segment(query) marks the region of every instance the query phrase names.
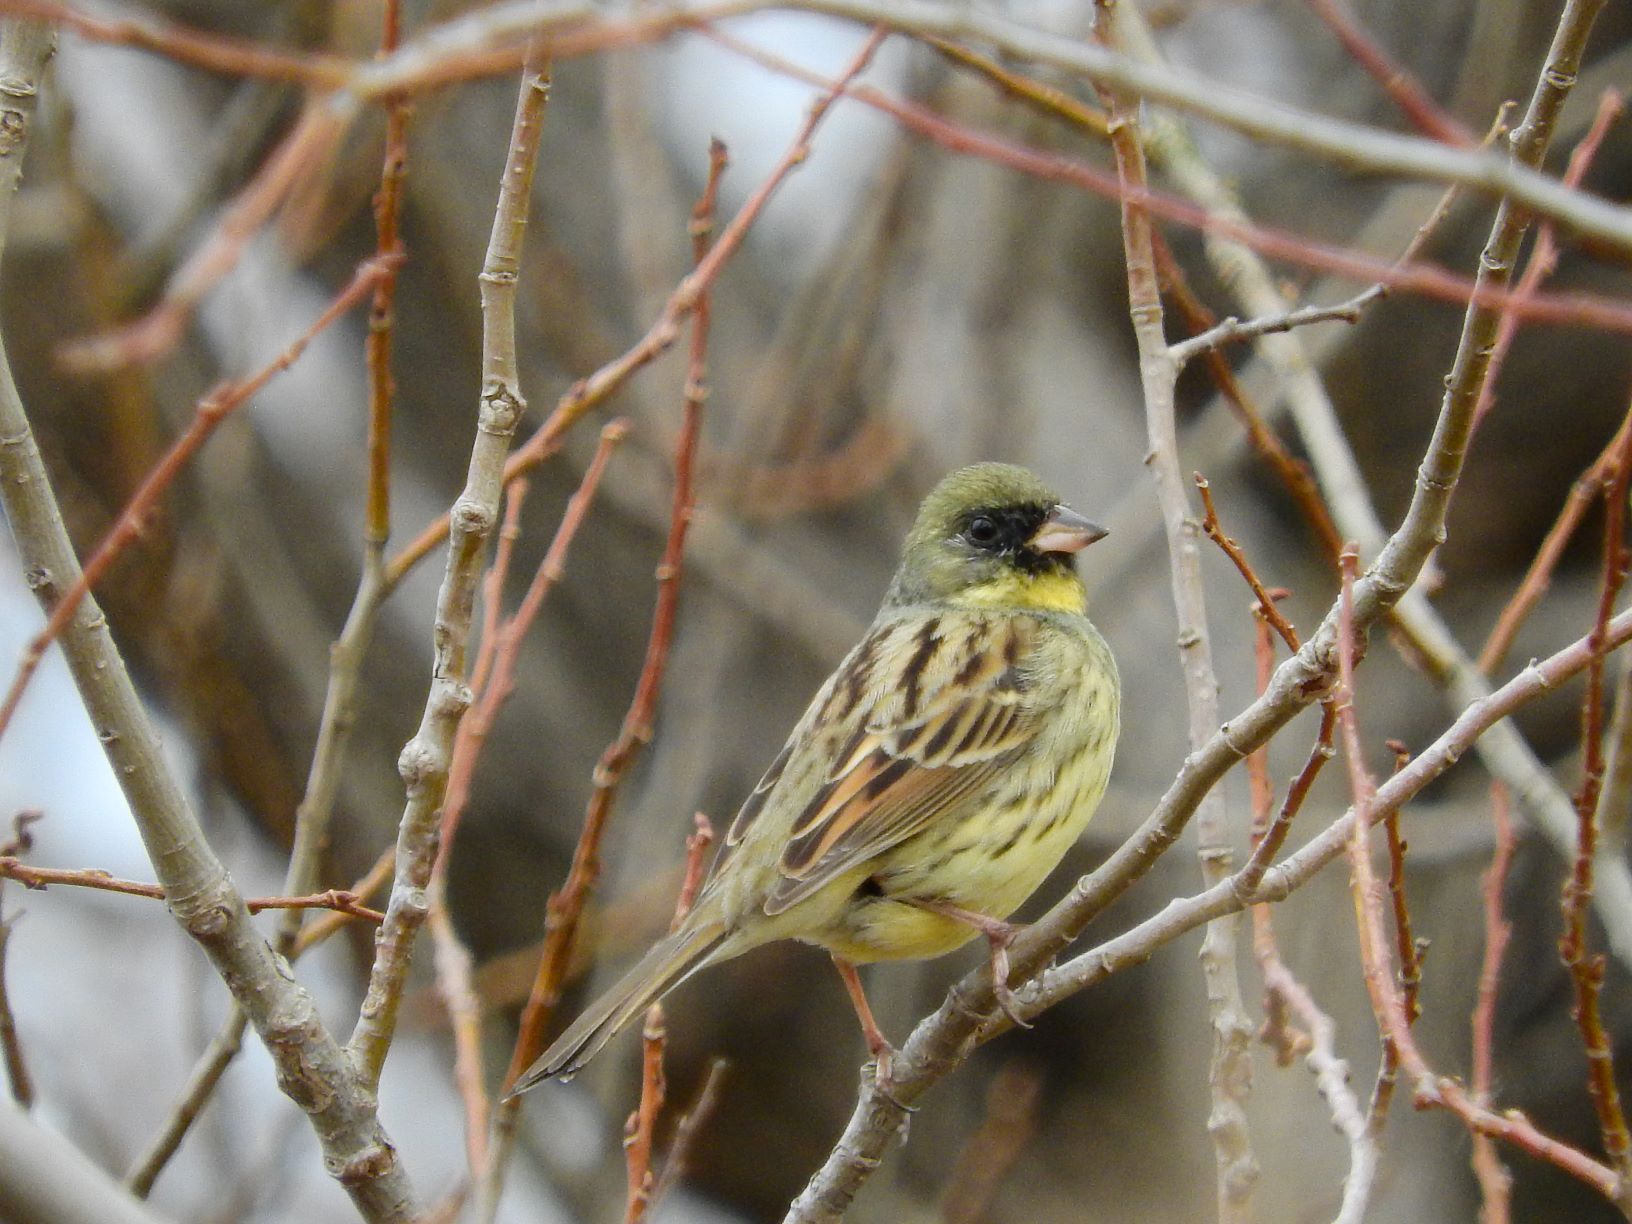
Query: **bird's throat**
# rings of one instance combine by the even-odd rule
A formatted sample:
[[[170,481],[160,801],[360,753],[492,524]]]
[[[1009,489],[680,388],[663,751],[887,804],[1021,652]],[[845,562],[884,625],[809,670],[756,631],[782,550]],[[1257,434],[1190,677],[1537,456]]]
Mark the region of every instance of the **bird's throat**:
[[[974,609],[1013,609],[1063,612],[1081,615],[1086,612],[1086,594],[1081,581],[1071,569],[1062,568],[1035,572],[1013,571],[974,585],[958,593],[954,598],[955,604]]]

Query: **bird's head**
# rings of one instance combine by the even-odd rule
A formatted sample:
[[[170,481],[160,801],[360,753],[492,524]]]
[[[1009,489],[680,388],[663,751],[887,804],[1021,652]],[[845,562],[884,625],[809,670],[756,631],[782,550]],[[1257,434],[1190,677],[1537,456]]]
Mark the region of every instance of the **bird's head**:
[[[1074,565],[1075,554],[1107,533],[1063,504],[1038,477],[1020,466],[984,462],[955,471],[944,478],[923,501],[907,541],[887,602],[895,606],[933,602],[965,607],[1084,612],[1087,597]]]

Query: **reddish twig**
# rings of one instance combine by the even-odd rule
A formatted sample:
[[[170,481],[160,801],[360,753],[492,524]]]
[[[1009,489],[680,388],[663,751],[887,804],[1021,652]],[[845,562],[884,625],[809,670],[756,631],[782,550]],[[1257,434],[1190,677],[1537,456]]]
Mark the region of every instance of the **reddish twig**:
[[[1491,786],[1492,816],[1495,833],[1495,846],[1490,865],[1482,879],[1484,947],[1471,1026],[1471,1068],[1470,1091],[1476,1104],[1487,1107],[1491,1100],[1494,1077],[1494,1026],[1502,960],[1512,929],[1503,916],[1504,887],[1517,842],[1511,817],[1509,792],[1505,785],[1496,781]],[[1472,1165],[1482,1193],[1480,1224],[1509,1224],[1511,1176],[1492,1140],[1483,1134],[1473,1135]]]
[[[704,1125],[711,1116],[717,1104],[729,1064],[724,1058],[714,1057],[709,1061],[703,1082],[691,1104],[678,1118],[665,1165],[650,1195],[650,1204],[656,1205],[685,1172],[686,1164]]]
[[[365,352],[369,391],[369,415],[367,435],[368,475],[364,538],[375,565],[383,562],[383,550],[390,531],[390,465],[392,416],[396,388],[391,366],[397,281],[394,267],[376,286],[371,305]],[[374,201],[377,252],[383,257],[402,257],[403,251],[400,222],[407,158],[408,98],[394,93],[385,99],[386,127],[380,182]],[[400,0],[388,0],[384,7],[380,54],[388,54],[399,46],[401,31]]]
[[[142,534],[162,495],[223,420],[299,358],[313,339],[362,300],[386,273],[392,261],[375,257],[360,264],[352,278],[311,325],[274,360],[246,379],[221,383],[198,403],[192,423],[146,476],[121,513],[116,523],[84,563],[83,572],[55,604],[44,628],[29,642],[0,708],[0,737],[6,732],[21,699],[47,649],[69,623],[88,592],[92,590],[123,551]]]
[[[1413,935],[1404,882],[1407,845],[1400,833],[1398,810],[1385,814],[1383,822],[1389,858],[1388,890],[1400,967],[1399,975],[1402,1003],[1408,1024],[1420,1017],[1421,956],[1423,951]],[[1398,1054],[1392,1042],[1385,1040],[1369,1109],[1369,1129],[1380,1139],[1397,1080]],[[1409,763],[1409,753],[1399,741],[1388,741],[1396,756],[1396,772]]]
[[[1285,969],[1274,930],[1272,910],[1266,903],[1252,906],[1252,945],[1264,988],[1264,1019],[1257,1038],[1275,1051],[1277,1065],[1285,1067],[1310,1048],[1310,1036],[1291,1025],[1288,995],[1275,972],[1277,966]],[[1251,803],[1250,842],[1256,852],[1269,832],[1275,791],[1269,776],[1267,744],[1249,753],[1246,762]],[[1267,688],[1274,666],[1274,638],[1261,604],[1254,605],[1256,691],[1261,695]]]
[[[34,867],[8,855],[0,857],[0,878],[14,879],[30,890],[42,890],[54,885],[76,886],[157,900],[166,900],[163,886],[118,878],[96,869],[62,869]],[[275,896],[245,899],[250,912],[278,909],[326,909],[351,917],[378,923],[384,918],[381,912],[362,905],[358,895],[350,890],[332,889],[305,896]]]
[[[693,330],[680,433],[676,446],[676,476],[669,528],[657,574],[658,591],[642,669],[618,736],[601,755],[593,774],[593,789],[565,884],[547,901],[545,938],[504,1081],[506,1090],[537,1056],[567,974],[587,899],[599,876],[599,847],[623,778],[652,733],[652,724],[668,661],[678,607],[685,543],[693,511],[693,470],[707,383],[705,364],[709,317],[708,294],[728,236],[735,232],[734,244],[784,175],[806,155],[812,135],[836,95],[830,94],[815,104],[789,152],[749,203],[738,213],[717,245],[710,246],[718,190],[727,162],[725,147],[717,141],[711,145],[708,181],[692,215],[691,230],[698,266],[687,280],[701,286],[689,305]],[[518,1099],[502,1099],[494,1117],[490,1161],[483,1173],[482,1215],[492,1218],[519,1111]],[[883,36],[876,31],[853,62],[846,79],[866,67]],[[716,270],[698,281],[705,267]]]
[[[1489,676],[1500,666],[1524,622],[1549,587],[1551,576],[1587,510],[1615,476],[1617,456],[1622,452],[1632,431],[1632,409],[1629,410],[1616,434],[1585,472],[1575,481],[1557,518],[1547,534],[1513,596],[1500,614],[1480,652],[1477,666]]]
[[[652,1204],[656,1184],[651,1167],[656,1124],[667,1094],[663,1062],[666,1039],[666,1020],[661,1002],[649,1006],[642,1027],[642,1084],[638,1107],[626,1120],[624,1138],[627,1174],[626,1224],[636,1224],[645,1218]],[[708,851],[715,837],[708,817],[699,812],[694,815],[694,832],[686,839],[686,865],[669,930],[677,930],[690,910],[705,873]]]
[[[1595,1107],[1606,1154],[1623,1179],[1632,1177],[1632,1143],[1615,1078],[1612,1046],[1601,1019],[1600,996],[1605,970],[1604,956],[1587,951],[1587,917],[1593,892],[1598,843],[1597,808],[1604,770],[1603,727],[1605,646],[1609,620],[1626,577],[1628,556],[1625,540],[1625,520],[1628,489],[1632,476],[1632,431],[1628,431],[1615,461],[1615,474],[1605,491],[1606,505],[1601,586],[1595,622],[1588,640],[1592,649],[1582,710],[1583,780],[1575,799],[1578,822],[1575,860],[1563,891],[1564,930],[1559,943],[1560,955],[1571,976],[1575,994],[1575,1017],[1589,1064],[1588,1085]]]
[[[1368,834],[1373,822],[1375,789],[1361,757],[1359,732],[1352,703],[1354,662],[1357,648],[1352,611],[1356,556],[1352,545],[1345,548],[1338,648],[1340,680],[1335,701],[1356,805],[1347,844],[1364,979],[1382,1037],[1393,1044],[1402,1069],[1411,1077],[1417,1107],[1441,1107],[1457,1115],[1471,1131],[1508,1142],[1583,1181],[1626,1210],[1629,1190],[1626,1180],[1614,1169],[1545,1134],[1516,1110],[1497,1112],[1476,1102],[1457,1080],[1434,1073],[1417,1047],[1391,964],[1391,955],[1383,928],[1381,890],[1372,865]]]
[[[1362,284],[1383,284],[1388,288],[1465,306],[1506,307],[1533,322],[1590,326],[1617,332],[1632,331],[1632,307],[1616,299],[1585,293],[1540,294],[1521,302],[1509,288],[1477,284],[1436,265],[1412,262],[1403,264],[1320,242],[1284,230],[1243,221],[1149,187],[1123,188],[1113,174],[1081,161],[1042,151],[953,122],[931,110],[896,99],[872,86],[846,86],[845,95],[892,116],[909,131],[955,153],[977,157],[1039,179],[1070,184],[1100,197],[1135,205],[1164,220],[1235,241],[1267,257],[1342,276]],[[709,26],[700,33],[775,72],[823,88],[832,88],[831,80]]]
[[[1388,55],[1359,23],[1340,0],[1308,0],[1309,5],[1334,33],[1350,56],[1375,79],[1410,122],[1422,133],[1450,145],[1466,148],[1477,146],[1477,137],[1427,93],[1418,80]]]
[[[1193,477],[1204,506],[1203,531],[1227,556],[1249,586],[1255,598],[1254,614],[1262,618],[1280,637],[1293,653],[1300,649],[1301,642],[1295,629],[1278,610],[1275,602],[1286,595],[1285,589],[1268,590],[1260,579],[1237,542],[1225,534],[1221,526],[1208,481],[1197,471]]]
[[[974,1224],[987,1217],[989,1204],[1001,1183],[1036,1132],[1042,1081],[1039,1071],[1013,1059],[1000,1067],[986,1091],[983,1120],[964,1146],[940,1196],[940,1219],[943,1224]]]
[[[290,955],[296,958],[327,939],[348,923],[350,915],[339,912],[329,912],[321,915],[311,922],[303,926],[294,942]],[[394,856],[392,848],[388,846],[382,851],[368,871],[346,890],[364,902],[390,882]]]
[[[52,0],[6,0],[5,9],[14,15],[48,21],[96,41],[156,52],[177,60],[233,79],[251,77],[299,83],[326,90],[344,85],[352,73],[352,63],[345,58],[321,53],[294,53],[277,50],[263,44],[207,33],[149,15],[100,18]]]

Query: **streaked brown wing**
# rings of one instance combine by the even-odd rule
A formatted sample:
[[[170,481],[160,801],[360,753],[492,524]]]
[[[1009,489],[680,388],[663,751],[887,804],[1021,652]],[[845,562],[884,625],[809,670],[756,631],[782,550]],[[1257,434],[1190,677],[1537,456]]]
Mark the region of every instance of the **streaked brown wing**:
[[[781,912],[851,868],[908,839],[990,781],[1025,749],[1037,731],[1037,717],[1023,705],[1022,661],[1029,650],[1033,622],[1022,618],[980,619],[971,622],[927,620],[909,636],[900,636],[881,661],[889,670],[876,707],[843,750],[794,825],[780,865],[784,878],[773,890],[764,907],[772,914]]]

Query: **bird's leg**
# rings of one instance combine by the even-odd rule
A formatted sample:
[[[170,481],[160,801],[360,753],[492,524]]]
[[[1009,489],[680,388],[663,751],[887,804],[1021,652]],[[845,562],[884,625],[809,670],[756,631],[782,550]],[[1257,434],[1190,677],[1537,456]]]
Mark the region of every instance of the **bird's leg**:
[[[1008,948],[1023,929],[1023,925],[998,919],[940,900],[916,898],[899,898],[915,906],[969,925],[985,936],[988,941],[994,996],[1000,1008],[1009,1019],[1022,1028],[1033,1027],[1020,1015],[1018,999],[1008,985],[1009,965]]]
[[[876,1082],[887,1095],[891,1080],[893,1048],[879,1027],[871,1011],[855,966],[850,962],[835,955],[832,960],[843,982],[861,1026],[864,1039],[877,1065]]]

